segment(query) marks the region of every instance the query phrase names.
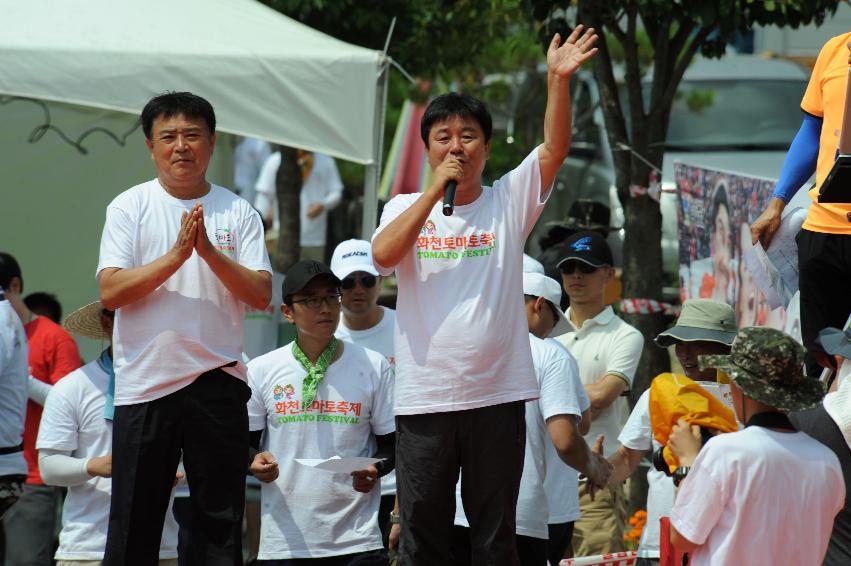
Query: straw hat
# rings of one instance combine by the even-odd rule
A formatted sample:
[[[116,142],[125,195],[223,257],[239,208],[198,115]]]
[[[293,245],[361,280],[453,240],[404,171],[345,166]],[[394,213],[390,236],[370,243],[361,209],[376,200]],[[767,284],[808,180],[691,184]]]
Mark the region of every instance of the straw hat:
[[[111,337],[106,333],[102,327],[100,317],[105,308],[100,301],[95,301],[76,310],[67,316],[62,325],[70,332],[77,335],[98,340],[110,340]]]

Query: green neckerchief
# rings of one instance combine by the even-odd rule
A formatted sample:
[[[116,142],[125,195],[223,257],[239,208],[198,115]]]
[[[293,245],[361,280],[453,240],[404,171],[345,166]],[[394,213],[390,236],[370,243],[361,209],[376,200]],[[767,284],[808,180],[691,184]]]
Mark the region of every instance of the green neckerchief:
[[[298,339],[294,340],[292,351],[295,358],[308,373],[303,379],[302,390],[302,410],[307,411],[314,400],[319,382],[323,379],[328,368],[332,363],[338,342],[336,338],[332,337],[331,341],[318,358],[315,366],[312,366],[308,358],[298,344]]]

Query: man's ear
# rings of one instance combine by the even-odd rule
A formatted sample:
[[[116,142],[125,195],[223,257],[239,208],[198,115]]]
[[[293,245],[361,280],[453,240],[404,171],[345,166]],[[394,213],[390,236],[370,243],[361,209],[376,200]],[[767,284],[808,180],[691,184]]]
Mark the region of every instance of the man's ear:
[[[281,312],[285,318],[289,323],[294,325],[295,323],[294,310],[292,306],[286,304],[285,302],[280,305]]]
[[[546,302],[546,298],[542,297],[537,297],[535,301],[534,308],[535,313],[539,313],[545,308],[550,308],[545,304]]]
[[[21,278],[16,276],[11,278],[9,282],[9,288],[8,290],[12,293],[19,295],[22,293],[22,282]]]

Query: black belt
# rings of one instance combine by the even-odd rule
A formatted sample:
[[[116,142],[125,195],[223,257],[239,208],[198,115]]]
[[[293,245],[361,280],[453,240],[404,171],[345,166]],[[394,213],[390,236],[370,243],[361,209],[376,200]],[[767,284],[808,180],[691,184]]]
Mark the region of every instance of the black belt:
[[[0,448],[0,455],[4,455],[11,454],[19,452],[22,452],[24,447],[23,443],[16,446],[10,447]]]

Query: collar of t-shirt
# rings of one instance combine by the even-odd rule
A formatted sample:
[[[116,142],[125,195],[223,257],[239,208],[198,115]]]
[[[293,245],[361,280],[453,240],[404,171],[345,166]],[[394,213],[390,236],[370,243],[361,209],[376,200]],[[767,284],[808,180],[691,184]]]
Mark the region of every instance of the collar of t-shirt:
[[[793,431],[798,431],[790,420],[787,415],[781,413],[768,411],[754,414],[748,420],[745,427],[757,426],[762,428],[779,429],[783,429]]]
[[[577,328],[570,317],[571,313],[571,309],[570,306],[565,314],[568,321],[574,332],[581,332],[584,330],[588,330],[595,325],[604,326],[610,322],[615,315],[612,306],[608,305],[599,313],[594,317],[584,320],[581,327]]]

